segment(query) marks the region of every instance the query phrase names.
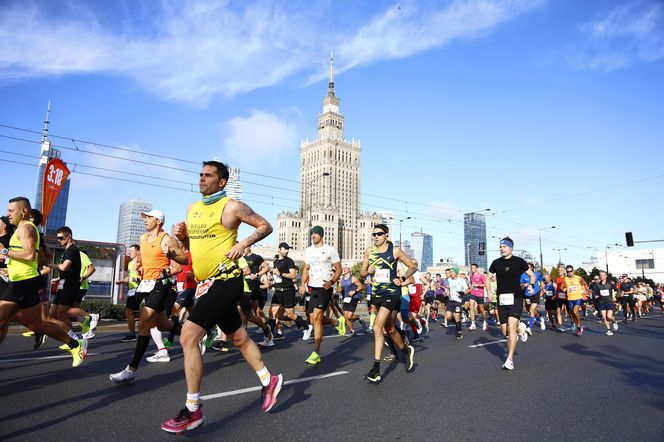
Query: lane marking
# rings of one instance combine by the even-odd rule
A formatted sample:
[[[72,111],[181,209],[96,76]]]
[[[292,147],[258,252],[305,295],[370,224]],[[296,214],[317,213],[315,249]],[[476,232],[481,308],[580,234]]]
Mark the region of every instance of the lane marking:
[[[59,355],[57,356],[35,357],[22,358],[10,359],[0,359],[0,362],[21,362],[26,361],[45,360],[49,360],[62,359],[71,358],[71,355]],[[91,356],[99,355],[99,353],[87,353],[86,357]]]
[[[202,400],[207,400],[224,397],[247,393],[256,391],[260,391],[263,387],[260,386],[256,387],[252,387],[225,392],[202,396],[199,398]],[[339,371],[331,373],[323,375],[301,378],[289,380],[284,382],[283,385],[288,385],[311,381],[321,379],[333,377],[341,375],[349,374],[349,371]]]
[[[468,346],[470,348],[474,348],[481,347],[489,345],[507,342],[507,339],[501,339],[503,340],[499,340],[486,343],[477,344]]]

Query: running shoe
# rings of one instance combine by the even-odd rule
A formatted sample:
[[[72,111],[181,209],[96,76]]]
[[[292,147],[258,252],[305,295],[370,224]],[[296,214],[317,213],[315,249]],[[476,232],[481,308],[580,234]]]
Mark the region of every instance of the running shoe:
[[[205,354],[208,347],[206,345],[208,334],[206,334],[199,342],[199,348],[201,355],[204,355]]]
[[[485,321],[483,321],[482,330],[485,331],[486,331],[488,327],[487,326],[487,322]]]
[[[81,335],[83,337],[81,338],[89,339],[93,338],[96,335],[92,329],[91,328],[88,332]]]
[[[220,352],[227,352],[229,351],[228,344],[226,341],[216,341],[218,342],[214,342],[211,346],[210,349]]]
[[[30,337],[35,335],[35,332],[31,330],[29,330],[22,333],[22,336],[26,337]]]
[[[469,325],[468,330],[472,331],[476,330],[476,326],[473,320],[470,324],[470,327]]]
[[[583,332],[583,327],[578,327],[576,331],[576,336],[582,336]]]
[[[199,407],[196,411],[190,412],[186,407],[182,408],[176,416],[161,424],[161,429],[170,433],[179,434],[185,431],[192,430],[199,427],[204,424],[205,418],[202,413],[202,405],[199,405]]]
[[[262,347],[271,347],[275,345],[272,339],[268,339],[266,336],[263,341],[259,342],[258,345]]]
[[[120,372],[109,375],[110,380],[116,383],[129,383],[134,381],[136,377],[135,371],[130,370],[128,366]]]
[[[170,339],[167,338],[163,339],[164,347],[164,348],[168,349],[172,348],[173,344],[173,343]]]
[[[606,335],[609,336],[613,336],[613,332],[609,329],[608,331],[607,329]]]
[[[562,333],[566,331],[565,327],[562,324],[558,326],[557,331]]]
[[[425,330],[425,334],[428,334],[430,332],[430,328],[428,322],[429,321],[424,321],[423,324]]]
[[[381,382],[381,376],[379,370],[375,368],[372,368],[364,377],[365,380],[372,384],[377,384]]]
[[[46,334],[36,333],[35,336],[35,343],[33,347],[34,351],[42,347],[45,343],[48,337]]]
[[[391,352],[383,358],[383,361],[388,362],[394,361],[396,358],[395,354]]]
[[[459,331],[457,331],[455,335],[457,340],[461,340],[463,337],[461,332]]]
[[[168,352],[164,350],[164,351],[159,350],[161,351],[158,351],[152,356],[146,358],[147,362],[154,363],[166,362],[170,362],[170,357]]]
[[[303,331],[303,335],[302,340],[309,340],[313,331],[313,326],[311,325],[309,325],[307,329]]]
[[[339,319],[338,317],[338,323],[336,327],[335,327],[338,332],[338,333],[340,336],[344,336],[346,333],[346,326],[344,317],[340,317]]]
[[[279,375],[272,375],[270,378],[270,383],[262,389],[262,395],[263,399],[262,410],[265,412],[269,412],[277,402],[277,396],[282,388],[283,382],[283,377],[280,373]]]
[[[403,357],[406,369],[407,372],[411,372],[413,370],[414,362],[414,355],[415,349],[411,346],[409,345],[403,349]]]
[[[81,327],[81,330],[82,334],[86,334],[90,331],[91,327],[90,328],[91,320],[91,316],[89,315],[87,316],[85,316],[84,320],[80,323]]]
[[[317,352],[313,351],[311,354],[307,359],[305,362],[308,364],[313,365],[315,365],[321,362],[321,359]]]
[[[64,343],[58,347],[59,349],[65,351],[69,351],[71,350],[68,344]]]
[[[517,330],[520,340],[525,343],[528,339],[528,335],[526,331],[527,328],[523,322],[519,322],[519,324]]]
[[[119,341],[124,342],[132,342],[137,341],[137,335],[134,333],[129,333]]]
[[[98,324],[100,317],[100,315],[95,313],[91,313],[90,316],[90,330],[94,330]]]
[[[363,329],[366,329],[367,327],[365,320],[361,317],[359,317],[358,321],[360,325]]]
[[[525,332],[530,336],[532,336],[532,329],[530,327],[526,327]]]
[[[545,323],[545,319],[542,317],[540,317],[540,329],[543,331],[545,331],[546,327]]]
[[[281,340],[285,339],[282,333],[281,332],[277,332],[273,334],[273,339],[276,340]]]
[[[422,334],[423,332],[423,328],[421,323],[416,318],[415,322],[416,328],[418,334]]]
[[[76,348],[68,350],[71,352],[73,360],[72,363],[72,367],[77,367],[81,365],[85,359],[87,355],[87,349],[88,343],[86,339],[77,339],[79,345]]]
[[[577,323],[572,322],[570,329],[570,331],[575,332],[576,332],[578,328],[576,324]]]
[[[514,365],[512,360],[510,359],[506,359],[505,363],[502,365],[502,369],[508,370],[512,370],[514,369]]]
[[[208,334],[205,340],[205,349],[209,349],[216,337],[218,333],[216,327],[213,327]]]
[[[619,327],[617,321],[615,322],[613,322],[613,331],[617,331]]]
[[[263,332],[266,340],[272,341],[273,339],[272,330],[270,325],[269,324],[265,324],[266,328]]]

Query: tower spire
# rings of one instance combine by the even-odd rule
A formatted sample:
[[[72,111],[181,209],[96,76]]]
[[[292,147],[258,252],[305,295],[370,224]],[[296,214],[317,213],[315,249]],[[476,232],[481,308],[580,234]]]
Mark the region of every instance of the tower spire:
[[[330,56],[330,66],[329,87],[329,95],[334,95],[334,63],[333,52],[331,49]]]
[[[42,132],[42,143],[47,142],[48,132],[49,117],[51,109],[51,102],[49,99],[48,104],[48,106],[46,116],[44,122],[44,126]]]

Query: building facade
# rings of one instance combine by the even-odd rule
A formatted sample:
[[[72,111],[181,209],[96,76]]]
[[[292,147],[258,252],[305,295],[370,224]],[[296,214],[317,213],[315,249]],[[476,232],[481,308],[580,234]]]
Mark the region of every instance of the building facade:
[[[224,189],[229,197],[236,200],[241,201],[243,196],[243,189],[242,184],[240,180],[240,169],[235,167],[229,167],[229,179]]]
[[[628,274],[631,278],[642,277],[651,279],[657,283],[664,283],[664,248],[659,248],[625,249],[614,251],[607,251],[598,254],[595,266],[600,270],[607,270],[614,276],[618,276],[622,274]]]
[[[412,232],[410,242],[413,252],[413,256],[418,262],[419,271],[424,271],[429,267],[433,265],[433,237],[430,235],[423,232]]]
[[[360,140],[347,140],[344,135],[344,118],[339,109],[339,98],[335,95],[334,84],[333,56],[330,60],[330,77],[327,96],[323,99],[323,111],[318,117],[318,138],[313,141],[305,140],[300,145],[300,210],[296,212],[280,213],[277,220],[279,242],[286,241],[291,247],[302,250],[310,244],[309,230],[313,225],[321,225],[325,230],[325,241],[337,249],[342,260],[359,261],[362,257],[373,226],[383,220],[378,213],[360,213]]]
[[[464,213],[464,242],[465,264],[468,268],[472,263],[476,263],[481,268],[487,268],[486,243],[486,227],[485,216],[481,213]]]
[[[121,205],[119,209],[117,236],[116,242],[123,245],[127,248],[134,244],[138,244],[141,234],[145,233],[145,226],[141,216],[141,212],[150,212],[153,208],[152,203],[137,198],[125,201]]]

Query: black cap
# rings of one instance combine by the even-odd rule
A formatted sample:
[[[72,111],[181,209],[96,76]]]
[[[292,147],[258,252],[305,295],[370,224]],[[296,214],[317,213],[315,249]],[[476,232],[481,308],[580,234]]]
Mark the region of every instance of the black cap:
[[[278,248],[292,249],[291,248],[286,242],[285,242],[281,242],[278,246]]]

